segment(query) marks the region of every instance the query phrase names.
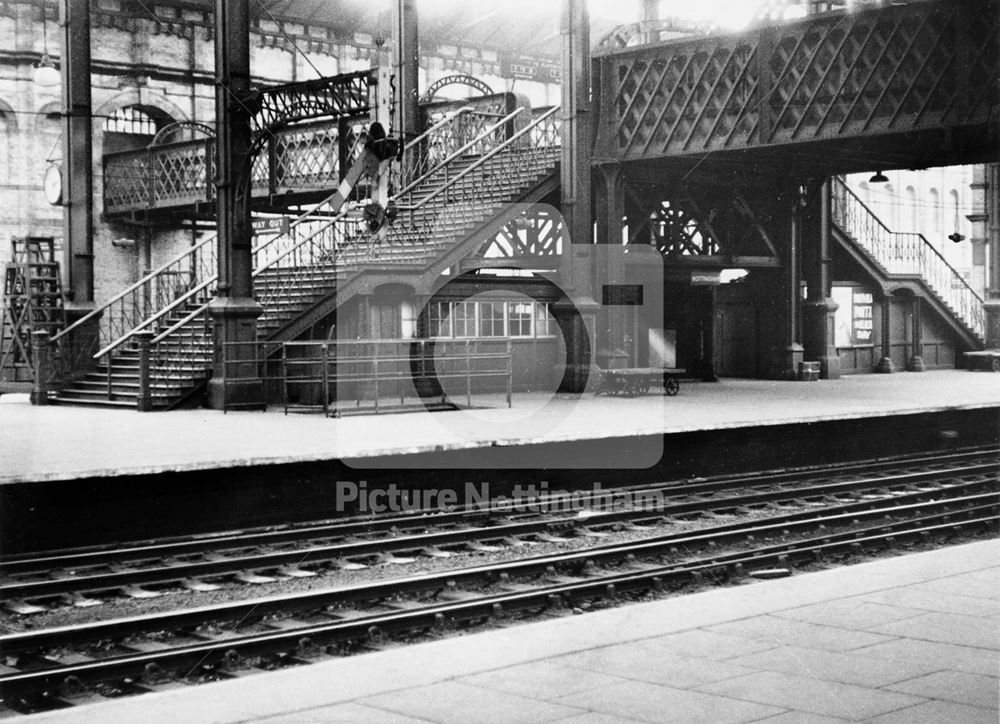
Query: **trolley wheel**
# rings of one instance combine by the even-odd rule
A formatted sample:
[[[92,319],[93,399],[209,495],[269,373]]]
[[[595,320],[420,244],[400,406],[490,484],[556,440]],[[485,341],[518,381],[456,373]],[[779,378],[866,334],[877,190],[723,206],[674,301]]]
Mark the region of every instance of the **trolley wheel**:
[[[665,385],[665,389],[666,395],[671,396],[676,396],[679,391],[679,383],[676,379],[672,378],[667,378]]]
[[[991,362],[991,368],[993,372],[1000,372],[1000,357],[994,356]]]
[[[643,378],[638,381],[636,385],[638,394],[644,395],[648,393],[650,385],[649,379]]]

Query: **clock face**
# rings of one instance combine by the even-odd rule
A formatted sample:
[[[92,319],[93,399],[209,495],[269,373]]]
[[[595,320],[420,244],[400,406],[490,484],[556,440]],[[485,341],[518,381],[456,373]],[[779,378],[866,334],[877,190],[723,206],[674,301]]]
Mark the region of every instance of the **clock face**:
[[[61,168],[55,164],[50,164],[46,169],[43,182],[43,188],[46,200],[53,205],[60,205],[62,202],[62,177]]]

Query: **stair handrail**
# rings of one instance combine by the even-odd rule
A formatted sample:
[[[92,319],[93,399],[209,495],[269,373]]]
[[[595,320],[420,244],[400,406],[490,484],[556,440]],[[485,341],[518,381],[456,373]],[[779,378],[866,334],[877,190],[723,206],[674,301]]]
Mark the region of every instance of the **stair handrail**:
[[[296,244],[261,266],[253,270],[252,276],[256,276],[295,250],[308,243],[319,234],[325,231],[333,224],[342,220],[347,216],[347,212],[341,212],[328,218],[326,223]],[[473,106],[465,106],[449,113],[425,131],[405,144],[403,150],[404,155],[408,150],[415,148],[432,133],[450,123],[459,116],[475,110]],[[315,206],[309,213],[313,212],[321,206],[329,202],[337,192],[335,192]],[[258,252],[271,243],[276,243],[283,234],[272,238],[262,246],[254,250]],[[300,216],[291,226],[296,225],[304,219]],[[400,194],[397,194],[392,198],[396,198]],[[424,174],[423,178],[428,175]]]
[[[474,138],[455,152],[431,171],[427,172],[414,183],[418,183],[461,154],[466,150],[490,135],[503,125],[511,120],[524,110],[523,106],[507,115]],[[343,220],[347,215],[346,211],[329,219],[327,223],[321,226],[277,257],[254,270],[253,275],[254,277],[297,249],[311,242],[315,237],[324,232],[337,222]],[[434,125],[431,129],[412,140],[404,148],[404,152],[409,148],[415,147],[419,143],[432,131],[443,126],[462,113],[474,110],[470,107],[464,107]],[[405,189],[394,195],[393,199],[399,198],[405,191]]]
[[[97,359],[115,349],[132,337],[207,288],[218,279],[218,274],[214,273],[176,298],[171,302],[140,322],[127,332],[106,345],[92,356]],[[140,280],[64,330],[50,341],[53,342],[74,328],[104,312],[108,307],[131,293],[136,291],[175,264],[192,255],[205,244],[216,243],[217,235],[208,238],[189,248],[170,261],[146,275]],[[290,223],[290,230],[309,220],[313,214],[333,197],[334,193],[303,212]],[[275,241],[274,236],[259,246],[256,251],[265,248]],[[207,305],[201,305],[197,312],[203,311]],[[157,340],[163,338],[162,334],[157,336]],[[177,324],[170,328],[175,329]]]
[[[57,341],[68,333],[103,313],[107,307],[122,299],[131,293],[136,291],[175,264],[199,250],[202,246],[215,241],[215,237],[209,237],[186,249],[175,257],[148,273],[139,280],[112,297],[103,304],[64,329],[50,339],[51,343]]]
[[[420,134],[406,142],[403,149],[404,155],[407,150],[415,148],[433,133],[437,131],[441,128],[453,122],[457,117],[474,111],[476,109],[472,106],[464,106],[455,110],[449,112],[442,118]]]
[[[965,327],[981,339],[985,332],[984,300],[931,243],[920,232],[896,232],[889,229],[879,218],[847,185],[842,179],[835,177],[835,188],[833,210],[849,234],[880,264],[886,265],[887,273],[914,273],[935,297],[951,309]],[[874,222],[884,238],[882,245],[875,239],[861,238],[865,234],[857,228],[851,228],[851,216],[847,207],[848,201],[858,207],[868,222]],[[894,262],[902,261],[886,247],[893,241],[898,253],[901,240],[911,239],[915,242],[913,246],[915,269],[901,272],[893,268]],[[929,248],[932,254],[926,253]]]
[[[555,106],[535,119],[529,124],[514,134],[504,142],[478,158],[475,163],[460,172],[415,204],[406,206],[399,206],[399,210],[413,211],[417,210],[442,193],[497,154],[510,147],[518,140],[557,112],[560,107]]]
[[[912,234],[920,238],[923,243],[952,273],[962,284],[981,304],[985,301],[968,283],[965,279],[948,261],[934,245],[919,232],[899,232],[888,228],[881,220],[840,177],[833,177],[841,189],[851,196],[886,232],[893,235]]]
[[[500,127],[512,120],[518,115],[525,110],[523,106],[517,108],[454,152],[432,169],[428,171],[395,194],[394,198],[400,198],[432,175],[436,173],[477,144],[493,133]],[[533,124],[531,124],[524,129],[502,143],[495,148],[507,145],[513,138],[517,137]]]

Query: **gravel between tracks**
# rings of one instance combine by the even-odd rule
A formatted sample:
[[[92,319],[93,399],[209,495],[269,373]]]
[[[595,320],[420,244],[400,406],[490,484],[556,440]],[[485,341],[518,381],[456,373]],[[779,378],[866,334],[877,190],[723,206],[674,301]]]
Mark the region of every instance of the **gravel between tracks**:
[[[489,552],[475,552],[458,549],[450,550],[451,556],[445,559],[417,554],[411,564],[376,563],[362,570],[321,569],[313,578],[280,578],[272,583],[246,584],[224,580],[208,579],[222,586],[219,590],[208,592],[193,592],[178,586],[146,587],[163,593],[156,599],[135,599],[123,596],[103,597],[101,605],[84,608],[66,605],[41,613],[24,616],[0,609],[0,631],[6,633],[79,624],[145,614],[175,610],[181,607],[198,607],[267,596],[348,586],[395,578],[516,560],[521,558],[583,549],[597,545],[630,542],[668,534],[699,530],[741,520],[751,521],[765,519],[774,515],[773,511],[760,510],[743,515],[721,515],[652,526],[643,530],[613,529],[603,529],[604,537],[594,538],[583,536],[568,537],[564,543],[534,542],[526,546],[503,546],[500,550]],[[307,557],[301,564],[309,569]]]

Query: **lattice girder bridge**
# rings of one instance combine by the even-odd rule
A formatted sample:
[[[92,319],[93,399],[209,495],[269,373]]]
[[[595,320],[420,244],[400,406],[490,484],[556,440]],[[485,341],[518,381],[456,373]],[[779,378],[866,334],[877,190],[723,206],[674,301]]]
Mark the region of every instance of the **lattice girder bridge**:
[[[599,54],[595,59],[595,105],[598,109],[595,161],[606,162],[672,159],[680,164],[790,166],[816,176],[880,168],[924,167],[995,160],[1000,131],[1000,63],[997,38],[1000,34],[1000,4],[997,0],[927,1],[811,16],[800,21],[728,35],[665,42]]]

